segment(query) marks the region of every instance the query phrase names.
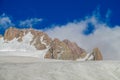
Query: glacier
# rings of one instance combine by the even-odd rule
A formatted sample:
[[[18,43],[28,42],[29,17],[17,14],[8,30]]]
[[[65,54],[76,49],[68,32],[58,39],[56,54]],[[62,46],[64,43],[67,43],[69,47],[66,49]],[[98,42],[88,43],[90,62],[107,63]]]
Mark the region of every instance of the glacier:
[[[120,61],[74,61],[52,60],[39,60],[39,58],[22,57],[18,56],[20,57],[11,56],[7,57],[0,56],[0,80],[120,80]]]

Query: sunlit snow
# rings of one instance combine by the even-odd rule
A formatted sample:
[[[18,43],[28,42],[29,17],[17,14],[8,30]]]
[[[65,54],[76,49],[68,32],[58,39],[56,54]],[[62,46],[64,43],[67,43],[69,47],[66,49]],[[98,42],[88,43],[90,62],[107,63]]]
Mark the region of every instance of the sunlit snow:
[[[43,59],[45,54],[48,49],[42,50],[35,50],[37,49],[33,46],[35,45],[30,45],[30,41],[32,40],[33,36],[30,31],[28,34],[27,34],[23,37],[23,41],[22,42],[18,42],[17,39],[18,38],[14,38],[13,40],[5,42],[3,38],[0,38],[0,56],[25,56],[34,57],[38,57]]]
[[[21,58],[16,58],[16,59],[12,57],[11,60],[8,56],[5,63],[5,59],[3,61],[1,56],[0,59],[0,80],[120,80],[120,62],[118,61],[93,61],[95,62],[88,61],[84,62],[76,61],[67,61],[47,60],[37,61],[33,59],[29,58],[29,59],[22,58],[22,61]],[[3,63],[1,63],[1,59],[2,61]],[[16,60],[18,61],[15,61]],[[26,61],[28,62],[25,62]]]

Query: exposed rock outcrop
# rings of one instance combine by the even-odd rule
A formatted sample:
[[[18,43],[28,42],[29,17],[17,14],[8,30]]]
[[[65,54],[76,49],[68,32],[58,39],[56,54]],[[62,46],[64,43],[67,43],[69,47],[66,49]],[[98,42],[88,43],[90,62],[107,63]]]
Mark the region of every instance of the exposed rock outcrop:
[[[52,40],[46,33],[31,29],[32,28],[28,29],[18,29],[11,27],[9,29],[5,31],[4,38],[5,41],[10,41],[14,39],[14,38],[18,38],[17,39],[20,43],[22,41],[24,36],[30,32],[33,36],[32,41],[31,39],[30,46],[31,44],[34,45],[37,50],[41,50],[46,49],[47,46],[49,46]]]
[[[76,59],[80,57],[82,58],[86,56],[86,54],[85,50],[81,48],[74,42],[70,42],[70,41],[66,39],[67,40],[63,40],[64,43],[68,46],[72,53],[73,55],[74,53],[74,59]],[[75,55],[76,55],[76,56],[75,57]]]
[[[54,39],[51,44],[51,47],[45,56],[45,58],[50,58],[51,60],[51,58],[55,59],[70,60],[76,60],[76,59],[84,57],[86,54],[85,50],[84,50],[80,48],[79,48],[77,44],[69,41],[69,40],[60,41],[59,39]]]
[[[69,60],[74,60],[75,58],[74,59],[74,54],[72,54],[72,52],[70,48],[63,42],[58,39],[54,39],[51,43],[50,48],[46,55],[45,54],[45,58],[49,58],[52,59],[50,58],[56,59]]]
[[[86,61],[89,60],[98,61],[99,60],[103,60],[102,54],[101,53],[99,49],[98,48],[94,48],[92,52],[93,53],[90,53],[86,60]],[[91,57],[92,57],[92,58],[91,59]]]
[[[96,60],[103,60],[103,58],[101,53],[99,49],[98,48],[94,48],[92,53],[94,57],[93,59]]]
[[[32,29],[29,31],[32,33],[33,37],[32,42],[31,40],[30,44],[34,44],[34,46],[35,46],[37,50],[43,50],[47,48],[50,44],[52,41],[52,40],[46,33],[38,31],[36,31]]]
[[[0,39],[1,38],[4,36],[0,35]]]
[[[19,37],[19,33],[20,31],[18,29],[10,27],[10,28],[6,30],[4,36],[4,40],[9,41],[15,39],[13,38],[18,38]]]

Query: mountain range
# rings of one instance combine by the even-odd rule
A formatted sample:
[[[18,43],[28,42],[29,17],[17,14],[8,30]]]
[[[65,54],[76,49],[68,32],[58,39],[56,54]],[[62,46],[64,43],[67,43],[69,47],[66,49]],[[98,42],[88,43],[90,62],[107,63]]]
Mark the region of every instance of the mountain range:
[[[38,57],[44,59],[50,59],[67,60],[77,60],[81,61],[96,60],[103,60],[103,58],[102,54],[99,49],[100,48],[93,48],[93,51],[89,53],[86,52],[86,50],[78,46],[75,42],[71,42],[71,41],[66,39],[62,41],[56,38],[54,39],[50,38],[46,33],[39,30],[31,29],[33,28],[25,29],[18,29],[14,27],[10,27],[10,28],[6,30],[3,36],[1,34],[0,37],[0,55],[3,56],[25,56]]]

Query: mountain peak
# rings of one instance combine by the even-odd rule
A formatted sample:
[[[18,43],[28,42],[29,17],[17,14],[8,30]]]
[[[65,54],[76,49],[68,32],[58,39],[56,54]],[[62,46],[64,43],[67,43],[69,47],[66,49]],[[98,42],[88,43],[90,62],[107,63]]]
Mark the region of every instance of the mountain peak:
[[[6,30],[4,35],[3,38],[3,42],[0,43],[3,45],[0,45],[0,51],[6,48],[6,51],[8,47],[11,49],[15,49],[19,50],[20,49],[24,49],[26,51],[33,51],[31,50],[40,51],[44,51],[44,56],[43,56],[44,58],[53,59],[70,60],[78,60],[76,59],[83,60],[102,60],[102,55],[99,50],[98,48],[95,48],[91,54],[90,55],[86,53],[86,51],[78,46],[75,42],[72,42],[66,39],[62,41],[60,41],[60,40],[56,38],[52,40],[47,34],[41,31],[35,30],[31,28],[29,29],[19,29],[11,27],[10,28]],[[33,52],[32,54],[34,54]],[[41,54],[43,54],[42,52]],[[91,57],[92,55],[92,59]],[[14,44],[16,45],[13,45]]]

